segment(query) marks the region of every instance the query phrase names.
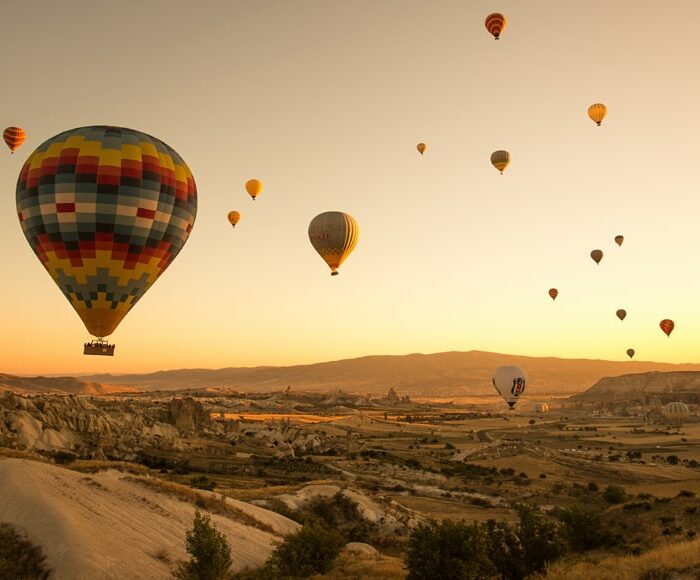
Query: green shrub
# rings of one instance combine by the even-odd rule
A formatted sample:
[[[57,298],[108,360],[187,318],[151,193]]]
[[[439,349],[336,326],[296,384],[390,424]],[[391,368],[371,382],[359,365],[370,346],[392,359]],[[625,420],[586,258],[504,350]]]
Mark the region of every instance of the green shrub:
[[[45,558],[40,547],[35,545],[17,531],[10,523],[0,523],[0,579],[14,580],[19,579],[44,580],[49,578],[50,572],[45,563]]]
[[[230,567],[232,563],[230,552],[230,547],[224,535],[211,524],[210,517],[202,514],[196,510],[192,529],[186,533],[186,550],[191,556],[191,561],[181,564],[175,573],[175,577],[179,580],[222,580],[230,576]]]
[[[618,504],[624,502],[626,499],[626,493],[623,487],[616,486],[607,486],[602,495],[604,500],[608,503],[613,504]]]
[[[564,526],[564,535],[570,547],[575,551],[582,552],[605,545],[611,545],[613,541],[609,533],[604,527],[599,513],[591,509],[582,506],[578,504],[575,504],[559,512],[559,518]]]
[[[307,577],[317,573],[322,574],[329,571],[345,543],[343,537],[336,531],[325,527],[317,523],[310,523],[305,525],[297,532],[289,536],[275,548],[268,562],[268,567],[282,577]]]
[[[216,487],[216,482],[205,475],[201,475],[191,479],[190,483],[193,488],[205,490],[209,491],[213,491]]]

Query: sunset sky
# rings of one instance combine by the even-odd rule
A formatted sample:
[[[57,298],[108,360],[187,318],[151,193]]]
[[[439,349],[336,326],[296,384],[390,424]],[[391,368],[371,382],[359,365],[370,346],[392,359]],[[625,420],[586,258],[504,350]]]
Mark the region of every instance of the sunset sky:
[[[0,181],[4,192],[0,214],[0,371],[16,374],[147,371],[176,368],[297,364],[372,354],[477,350],[539,356],[626,359],[625,349],[635,348],[637,361],[700,362],[700,143],[700,40],[696,30],[700,12],[698,0],[485,1],[443,0],[122,0],[118,2],[24,0],[3,2],[2,126],[23,126],[29,139],[14,155],[0,153]],[[16,216],[15,186],[22,163],[41,142],[64,130],[95,123],[130,127],[161,138],[184,158],[198,183],[199,209],[192,235],[175,261],[109,338],[117,344],[115,358],[82,356],[82,345],[91,335],[27,245]],[[359,244],[335,277],[310,245],[306,227],[315,214],[330,210],[347,211],[360,223]],[[508,25],[497,43],[484,28],[484,18],[495,10],[506,14]],[[491,152],[509,149],[513,161],[502,176],[489,164]],[[589,104],[605,102],[609,114],[599,128],[585,114]],[[254,204],[243,189],[248,178],[261,179],[266,187]],[[677,327],[669,339],[658,328],[661,318],[674,318]],[[225,218],[232,208],[241,211],[241,222],[233,231]],[[588,255],[595,247],[606,253],[599,266]],[[429,146],[423,158],[415,150],[420,140]],[[623,323],[614,314],[619,307],[629,312]],[[560,291],[554,303],[546,293],[552,286]],[[621,248],[612,241],[616,233],[626,236]]]

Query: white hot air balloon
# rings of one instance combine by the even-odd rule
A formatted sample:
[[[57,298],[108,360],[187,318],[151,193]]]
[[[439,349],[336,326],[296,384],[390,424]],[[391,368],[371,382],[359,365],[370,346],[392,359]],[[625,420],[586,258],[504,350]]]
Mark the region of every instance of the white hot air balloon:
[[[665,416],[666,416],[675,428],[680,428],[689,415],[689,409],[683,402],[675,401],[676,402],[671,402],[664,406],[663,411]]]
[[[528,380],[528,375],[524,370],[517,366],[503,366],[496,369],[492,378],[492,382],[495,388],[508,404],[512,410],[515,404],[525,391]]]
[[[536,405],[535,409],[537,413],[546,413],[550,410],[548,404],[543,402],[541,402]]]

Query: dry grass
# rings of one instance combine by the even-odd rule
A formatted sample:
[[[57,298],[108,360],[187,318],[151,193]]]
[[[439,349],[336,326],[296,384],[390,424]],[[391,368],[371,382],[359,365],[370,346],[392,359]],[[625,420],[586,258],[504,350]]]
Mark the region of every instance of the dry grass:
[[[8,448],[0,447],[0,459],[7,458],[24,459],[46,463],[48,463],[46,459],[34,452],[28,451],[24,451]]]
[[[311,578],[317,580],[358,580],[373,579],[402,580],[406,578],[407,572],[401,559],[393,557],[381,555],[374,557],[359,557],[354,554],[341,554],[335,562],[331,571],[324,575],[316,575]]]
[[[273,528],[241,510],[226,502],[225,496],[216,494],[212,492],[204,492],[177,483],[159,479],[127,476],[126,480],[135,482],[146,487],[193,504],[201,508],[246,525],[277,536],[279,535]]]
[[[70,469],[84,473],[95,473],[106,470],[113,469],[118,471],[141,475],[148,473],[149,469],[142,465],[130,462],[124,461],[90,460],[77,460],[64,466]]]
[[[584,562],[569,566],[561,562],[552,566],[544,578],[551,580],[588,580],[592,578],[599,580],[637,580],[641,578],[664,578],[663,572],[691,570],[687,578],[696,578],[700,573],[700,539],[693,541],[673,544],[652,550],[640,556],[625,556],[605,558],[596,563]]]

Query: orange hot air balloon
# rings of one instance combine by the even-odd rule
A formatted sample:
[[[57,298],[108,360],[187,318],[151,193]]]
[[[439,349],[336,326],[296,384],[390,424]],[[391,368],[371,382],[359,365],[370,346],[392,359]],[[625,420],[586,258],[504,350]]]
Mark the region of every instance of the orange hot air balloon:
[[[489,33],[490,33],[494,36],[495,40],[499,39],[500,35],[506,27],[506,19],[504,15],[500,13],[491,13],[485,20],[485,26]]]
[[[230,211],[228,214],[228,220],[232,227],[235,227],[238,222],[239,222],[240,218],[240,214],[239,212],[234,210],[235,211]]]
[[[551,288],[548,292],[549,296],[554,300],[557,298],[558,294],[558,290],[555,288]]]
[[[247,181],[245,185],[247,191],[253,200],[260,194],[263,188],[263,185],[261,181],[257,179],[252,179]]]
[[[624,320],[627,314],[625,310],[623,309],[618,309],[616,312],[617,317],[622,321]]]
[[[670,335],[674,329],[675,325],[673,321],[669,319],[665,319],[660,322],[660,327],[663,332],[669,337],[670,337]]]
[[[599,264],[603,257],[603,253],[602,250],[596,249],[592,251],[591,251],[590,255],[593,260],[598,264]]]
[[[22,145],[26,139],[26,133],[22,128],[18,127],[7,127],[3,133],[3,137],[5,142],[11,151],[12,153]]]
[[[629,350],[628,348],[626,352],[629,357],[629,358],[633,358],[635,354],[635,350],[631,348]]]
[[[427,147],[426,148],[426,144],[421,142],[422,143],[418,143],[416,148],[421,155],[423,155]]]
[[[607,113],[607,109],[605,105],[601,103],[596,103],[591,105],[588,109],[588,116],[599,126],[600,126]]]
[[[622,235],[618,235],[616,237],[615,235],[614,241],[618,244],[616,245],[621,246],[624,240],[624,236]]]

